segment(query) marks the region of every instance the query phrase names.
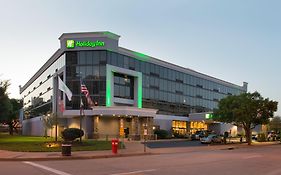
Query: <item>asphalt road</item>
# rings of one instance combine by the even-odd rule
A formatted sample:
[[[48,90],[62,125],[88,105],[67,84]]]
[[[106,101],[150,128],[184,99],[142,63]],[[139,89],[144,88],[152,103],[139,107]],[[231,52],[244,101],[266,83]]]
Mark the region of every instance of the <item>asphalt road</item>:
[[[281,160],[281,145],[273,145],[275,146],[253,147],[230,150],[205,151],[201,152],[186,153],[166,154],[145,156],[129,157],[83,160],[53,161],[23,162],[0,162],[1,175],[17,175],[21,174],[36,175],[130,175],[195,175],[266,175],[281,175],[281,168],[280,164]]]
[[[198,146],[205,146],[208,144],[203,144],[199,141],[195,141],[179,140],[172,141],[167,140],[167,141],[152,142],[148,142],[146,143],[147,147],[152,148],[164,148],[181,147]]]

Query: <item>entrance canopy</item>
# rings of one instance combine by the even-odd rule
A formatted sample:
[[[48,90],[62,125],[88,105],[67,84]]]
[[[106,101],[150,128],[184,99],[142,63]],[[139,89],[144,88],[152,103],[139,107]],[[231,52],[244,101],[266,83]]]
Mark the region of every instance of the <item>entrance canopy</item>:
[[[89,116],[93,115],[112,116],[129,116],[148,117],[153,117],[153,119],[156,115],[157,110],[155,109],[145,108],[141,108],[125,106],[114,106],[110,107],[95,107],[91,110],[84,110],[84,114]],[[80,114],[80,110],[67,110],[63,112],[63,118],[69,118],[75,116],[79,116]]]

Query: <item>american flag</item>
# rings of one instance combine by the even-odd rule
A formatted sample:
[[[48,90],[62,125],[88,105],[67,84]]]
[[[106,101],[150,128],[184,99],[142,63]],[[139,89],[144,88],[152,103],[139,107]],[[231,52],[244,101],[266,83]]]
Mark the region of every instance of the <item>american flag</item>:
[[[88,104],[88,106],[93,106],[93,101],[92,101],[88,90],[86,86],[86,85],[81,82],[81,93],[83,93],[86,97]]]
[[[83,93],[88,99],[89,95],[89,92],[85,84],[81,84],[81,93]]]

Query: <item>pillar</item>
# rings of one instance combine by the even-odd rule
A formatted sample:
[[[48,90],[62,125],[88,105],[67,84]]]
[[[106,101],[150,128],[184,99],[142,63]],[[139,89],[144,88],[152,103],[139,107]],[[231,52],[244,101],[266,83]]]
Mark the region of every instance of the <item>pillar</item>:
[[[139,118],[137,116],[133,116],[132,119],[131,128],[132,132],[131,136],[133,140],[140,140],[140,125]]]
[[[82,119],[82,128],[84,131],[84,138],[89,139],[93,138],[93,129],[92,120],[92,116],[83,116]]]

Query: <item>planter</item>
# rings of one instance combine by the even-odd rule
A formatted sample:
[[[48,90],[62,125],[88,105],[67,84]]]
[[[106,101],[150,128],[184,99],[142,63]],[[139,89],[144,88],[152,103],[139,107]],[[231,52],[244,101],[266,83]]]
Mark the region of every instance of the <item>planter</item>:
[[[66,144],[67,143],[63,143],[61,147],[62,147],[62,156],[71,156],[71,147],[72,145],[68,143]]]

